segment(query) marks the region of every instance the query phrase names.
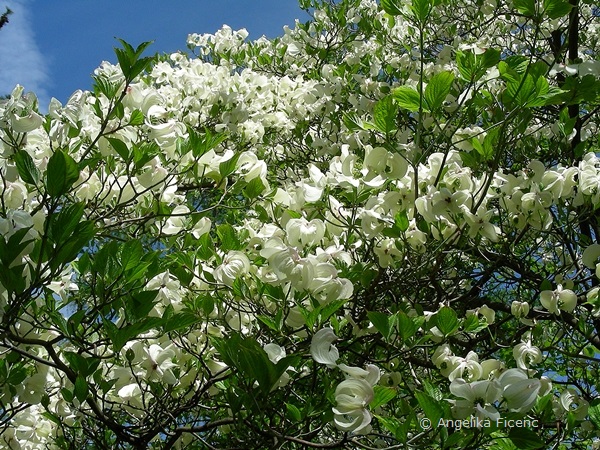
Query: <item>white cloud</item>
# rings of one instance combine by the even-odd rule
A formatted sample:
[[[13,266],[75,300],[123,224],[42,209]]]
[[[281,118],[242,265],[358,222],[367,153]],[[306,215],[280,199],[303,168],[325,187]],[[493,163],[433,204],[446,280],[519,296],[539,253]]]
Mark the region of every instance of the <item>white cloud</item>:
[[[0,13],[3,13],[8,6],[14,13],[9,16],[9,23],[0,29],[0,64],[2,68],[0,72],[0,95],[10,94],[16,84],[24,86],[26,92],[31,91],[35,93],[39,99],[40,109],[44,111],[48,108],[49,97],[46,88],[49,79],[47,65],[36,43],[27,0],[12,0],[10,1],[0,1]]]

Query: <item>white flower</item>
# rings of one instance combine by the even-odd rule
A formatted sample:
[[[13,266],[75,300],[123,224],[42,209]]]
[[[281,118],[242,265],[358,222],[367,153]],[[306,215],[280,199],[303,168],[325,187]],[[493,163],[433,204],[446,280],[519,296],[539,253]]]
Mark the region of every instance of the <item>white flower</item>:
[[[120,388],[117,394],[123,402],[128,404],[132,408],[128,408],[128,410],[136,415],[142,414],[144,406],[142,392],[138,383],[132,383]]]
[[[522,318],[527,316],[530,308],[528,303],[526,302],[513,301],[511,305],[511,313],[517,318]]]
[[[470,351],[465,358],[455,357],[450,358],[450,362],[446,370],[442,370],[442,374],[448,377],[449,380],[452,381],[458,378],[463,378],[470,381],[479,380],[483,374],[483,369],[479,363],[478,356],[475,352]]]
[[[460,378],[454,380],[450,385],[450,392],[462,400],[455,400],[452,410],[454,417],[461,419],[467,418],[475,412],[477,417],[485,417],[494,420],[500,419],[500,414],[492,404],[499,399],[501,390],[499,384],[496,380],[492,381],[486,380],[469,383]]]
[[[335,367],[337,359],[339,358],[339,353],[336,347],[332,345],[334,341],[338,339],[332,328],[327,327],[320,330],[313,336],[311,343],[311,347],[310,351],[313,358],[316,362],[327,365],[329,367]]]
[[[315,219],[308,221],[304,218],[300,218],[296,219],[290,219],[286,225],[287,240],[291,246],[302,247],[316,244],[323,239],[325,231],[325,225],[321,220]]]
[[[443,364],[448,364],[451,360],[454,355],[450,348],[447,344],[443,344],[437,347],[432,358],[433,363],[439,368],[441,368]]]
[[[146,376],[149,379],[157,378],[161,379],[168,384],[177,384],[177,379],[171,369],[178,366],[173,361],[175,354],[174,350],[170,346],[164,349],[160,345],[154,344],[144,351],[146,351],[145,360],[142,365],[147,369]]]
[[[267,354],[271,362],[275,364],[286,356],[286,353],[284,348],[274,343],[268,343],[263,348]]]
[[[561,285],[558,285],[556,290],[551,291],[549,290],[541,291],[540,298],[541,303],[550,313],[558,315],[561,310],[571,313],[577,305],[577,295],[572,291],[568,289],[563,289]]]
[[[210,219],[206,217],[202,217],[198,222],[196,222],[192,229],[192,235],[197,239],[198,239],[203,235],[209,232],[211,228],[212,223]]]
[[[27,115],[21,116],[14,114],[11,115],[11,125],[13,130],[19,133],[25,133],[30,132],[41,126],[43,122],[43,118],[37,112],[31,111],[26,114]]]
[[[366,406],[373,400],[374,394],[373,388],[366,380],[351,378],[344,381],[337,386],[335,393],[336,403],[336,407],[332,408],[334,415],[334,422],[337,428],[344,431],[359,434],[370,431],[371,414],[366,410]]]
[[[368,382],[372,386],[376,384],[379,380],[381,376],[380,369],[376,366],[372,364],[367,364],[366,369],[362,369],[358,367],[352,367],[345,364],[339,364],[338,367],[340,369],[344,372],[347,378],[362,379]]]
[[[179,205],[173,209],[172,214],[164,223],[161,229],[162,233],[168,235],[172,235],[176,234],[180,232],[184,226],[185,215],[190,212],[188,208],[183,205]]]
[[[588,413],[589,404],[586,400],[582,399],[576,391],[572,388],[568,388],[561,394],[560,399],[560,404],[565,411],[572,413],[574,418],[577,420],[584,420]]]
[[[541,382],[537,379],[529,379],[527,373],[521,369],[513,368],[506,371],[499,377],[498,381],[502,387],[503,392],[503,396],[506,401],[508,408],[512,411],[521,413],[529,411],[534,405],[541,387]]]
[[[235,279],[244,274],[248,273],[250,266],[250,262],[247,256],[243,253],[239,251],[230,251],[225,257],[222,264],[215,269],[214,276],[217,281],[230,287],[233,286]]]
[[[530,343],[532,342],[522,342],[516,345],[513,350],[513,355],[518,367],[524,370],[528,369],[530,364],[537,364],[543,361],[542,354],[540,349]]]

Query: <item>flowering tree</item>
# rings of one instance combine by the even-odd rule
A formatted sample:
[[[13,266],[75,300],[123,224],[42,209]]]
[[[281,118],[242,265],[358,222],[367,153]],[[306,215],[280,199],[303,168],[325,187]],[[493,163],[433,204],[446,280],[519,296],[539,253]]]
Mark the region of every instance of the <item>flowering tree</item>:
[[[0,105],[0,230],[0,441],[3,449],[76,448],[283,448],[586,448],[598,444],[600,332],[600,167],[598,129],[600,101],[599,12],[593,1],[575,0],[386,0],[302,1],[314,19],[285,30],[280,39],[248,41],[246,32],[224,27],[214,35],[189,35],[190,54],[142,57],[148,43],[135,48],[124,42],[116,52],[118,65],[103,63],[95,74],[93,91],[77,91],[64,106],[53,98],[46,116],[39,115],[36,97],[19,86]]]

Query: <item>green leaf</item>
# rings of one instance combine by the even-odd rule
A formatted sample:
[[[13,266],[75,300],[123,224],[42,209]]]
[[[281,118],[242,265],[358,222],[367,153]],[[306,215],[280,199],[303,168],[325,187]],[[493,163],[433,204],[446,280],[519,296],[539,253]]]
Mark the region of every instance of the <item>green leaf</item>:
[[[534,16],[536,11],[535,6],[535,0],[513,0],[513,4],[516,9],[522,14],[526,16]]]
[[[220,249],[224,251],[234,250],[238,250],[241,246],[236,233],[234,229],[231,225],[227,224],[222,224],[217,227],[216,231],[219,238],[221,242]]]
[[[248,183],[244,189],[244,194],[247,198],[252,199],[256,198],[265,190],[265,186],[262,181],[259,177],[253,179]]]
[[[186,312],[176,314],[169,318],[163,327],[163,330],[165,333],[186,328],[194,324],[199,322],[199,319],[193,314]]]
[[[431,111],[438,109],[442,105],[444,100],[450,92],[454,80],[454,76],[451,72],[445,71],[447,72],[441,72],[434,75],[427,85],[424,94],[425,100],[428,106]]]
[[[349,131],[353,132],[360,131],[365,129],[363,122],[356,113],[352,112],[343,114],[343,124],[347,127]]]
[[[271,316],[265,315],[258,315],[257,318],[268,327],[273,330],[276,331],[280,331],[280,328],[277,323]]]
[[[432,424],[437,424],[444,414],[444,410],[442,406],[434,399],[429,395],[425,393],[420,391],[415,391],[415,397],[423,411]]]
[[[14,158],[17,170],[21,179],[26,183],[32,184],[36,185],[39,180],[39,172],[32,158],[27,151],[23,150],[19,150],[14,154]]]
[[[130,126],[142,125],[144,122],[144,116],[141,110],[135,109],[135,110],[131,112],[129,123]]]
[[[88,376],[88,365],[85,357],[81,355],[74,352],[67,351],[62,354],[68,363],[70,368],[75,372],[83,376]]]
[[[372,401],[370,402],[369,406],[372,410],[387,403],[397,396],[397,390],[393,388],[377,385],[373,387],[374,391],[374,396]]]
[[[297,407],[290,403],[285,403],[287,412],[291,420],[296,422],[300,422],[302,418],[302,415],[300,411]]]
[[[541,448],[545,446],[544,442],[540,438],[535,432],[529,429],[523,427],[515,428],[510,429],[508,436],[509,438],[518,449],[523,450],[530,450],[537,449]]]
[[[395,225],[401,232],[405,232],[409,227],[409,221],[408,217],[407,212],[406,210],[402,210],[397,213],[394,217],[394,221]]]
[[[319,312],[321,323],[325,322],[343,306],[347,303],[347,299],[343,299],[339,300],[335,300],[325,304],[314,310]]]
[[[58,268],[67,263],[73,261],[82,250],[96,234],[96,229],[94,223],[91,221],[84,221],[77,224],[72,234],[72,238],[63,243],[55,254],[50,262],[50,265],[53,270]]]
[[[214,252],[214,246],[211,237],[209,233],[205,233],[198,239],[197,254],[200,259],[204,260],[208,260],[213,256]]]
[[[142,245],[140,241],[136,239],[125,242],[120,249],[119,256],[120,261],[122,268],[124,272],[128,271],[136,267],[140,262],[143,256],[143,249]]]
[[[482,143],[481,143],[477,137],[473,137],[470,141],[473,147],[479,154],[483,156],[484,155],[484,151]]]
[[[146,142],[138,145],[134,144],[133,147],[133,159],[136,169],[140,169],[148,162],[156,156],[160,151],[159,146],[154,142]]]
[[[469,51],[460,51],[460,50],[456,52],[456,61],[458,69],[460,74],[463,79],[470,82],[474,80],[475,58],[473,52]]]
[[[73,398],[73,392],[66,388],[62,388],[60,391],[63,398],[66,402],[72,402]]]
[[[130,155],[130,151],[127,146],[124,142],[116,138],[112,138],[108,137],[106,138],[117,153],[124,161],[129,161]]]
[[[419,111],[421,105],[420,100],[420,95],[416,90],[411,87],[407,86],[400,86],[402,87],[395,88],[392,93],[393,97],[401,108],[405,109],[412,112],[416,112]]]
[[[492,48],[488,48],[479,58],[481,62],[480,64],[482,69],[490,68],[498,64],[501,59],[501,53],[499,50]]]
[[[237,162],[241,154],[242,153],[236,153],[233,157],[226,161],[219,163],[219,173],[223,179],[225,178],[234,172],[236,168]]]
[[[548,16],[551,19],[556,19],[560,17],[564,16],[570,13],[572,6],[570,3],[563,0],[544,0],[543,4],[544,8],[544,14]]]
[[[418,328],[413,319],[407,316],[407,314],[402,311],[396,312],[397,327],[398,331],[403,341],[411,338],[416,332]]]
[[[210,150],[215,148],[227,139],[227,135],[224,133],[213,133],[209,128],[205,128],[203,133],[201,133],[188,126],[188,136],[189,134],[188,143],[194,156],[199,158]]]
[[[122,71],[126,79],[130,81],[146,69],[152,60],[152,58],[139,58],[143,52],[152,42],[152,41],[142,43],[134,50],[132,46],[122,39],[117,39],[123,47],[122,49],[117,48],[113,49],[115,53]]]
[[[484,329],[489,325],[484,321],[480,321],[476,315],[471,315],[466,318],[463,323],[463,331],[467,332],[476,333]]]
[[[7,266],[11,266],[16,259],[22,254],[25,249],[35,239],[25,239],[31,227],[27,227],[16,230],[10,237],[6,243],[4,236],[0,236],[0,260]]]
[[[386,134],[391,133],[396,130],[396,118],[398,111],[397,105],[395,105],[391,96],[387,96],[375,103],[374,110],[374,123],[378,130]]]
[[[393,16],[397,16],[402,14],[402,12],[401,5],[396,2],[396,0],[380,0],[380,3],[385,12]]]
[[[81,404],[87,399],[88,393],[88,384],[86,380],[82,375],[78,375],[74,384],[74,390],[73,392],[75,397]]]
[[[51,215],[46,219],[50,221],[49,234],[49,238],[57,244],[61,244],[65,240],[69,239],[77,226],[83,215],[85,207],[84,202],[79,202],[74,204],[67,206],[60,211],[60,213]]]
[[[407,435],[404,431],[400,420],[394,417],[385,417],[376,415],[377,420],[384,429],[388,430],[400,443],[405,443],[407,439]],[[404,424],[408,423],[410,425],[411,420],[405,420]]]
[[[444,394],[441,389],[437,386],[432,384],[429,381],[425,380],[423,382],[423,387],[425,392],[432,398],[437,401],[442,401],[444,398]],[[441,405],[448,406],[446,402]]]
[[[119,328],[111,322],[107,320],[104,321],[104,328],[113,345],[113,349],[115,352],[119,352],[127,342],[135,338],[139,335],[155,328],[159,328],[163,325],[164,321],[162,318],[154,317],[148,317],[140,321],[131,325],[127,325]]]
[[[263,348],[253,338],[243,338],[238,333],[234,333],[226,339],[213,339],[213,342],[224,362],[240,371],[245,377],[251,381],[257,381],[263,394],[268,394],[281,375],[287,368],[290,364],[290,357],[284,358],[278,362],[277,366],[271,362]],[[297,358],[293,355],[291,358]]]
[[[500,62],[501,55],[499,51],[490,47],[482,54],[476,55],[471,51],[457,51],[456,56],[456,61],[459,72],[463,79],[469,82],[473,82],[478,80],[486,74],[487,70]]]
[[[600,404],[594,404],[596,405],[591,405],[588,410],[588,413],[590,421],[594,424],[597,429],[600,429]]]
[[[78,180],[79,176],[79,170],[76,163],[71,156],[60,150],[56,150],[49,160],[47,167],[47,190],[49,195],[53,197],[57,197],[68,192],[74,182]]]
[[[443,441],[443,449],[452,449],[461,448],[461,441],[465,441],[465,434],[456,432],[449,435],[448,438]],[[497,447],[492,447],[496,450],[501,450]],[[495,443],[498,445],[498,442]]]
[[[444,306],[435,314],[435,318],[436,324],[439,330],[446,336],[454,332],[459,326],[459,322],[456,314],[454,310],[450,307]]]
[[[428,19],[432,9],[433,3],[429,0],[412,0],[411,9],[415,17],[421,24],[425,24]]]
[[[378,331],[387,339],[389,339],[392,329],[390,325],[390,316],[387,314],[375,311],[368,311],[367,315],[369,319],[373,324]]]
[[[6,381],[10,385],[14,386],[19,385],[27,378],[27,371],[24,366],[19,365],[15,365],[10,368]]]
[[[159,290],[149,290],[147,291],[142,291],[135,293],[128,297],[124,303],[125,305],[126,320],[129,322],[136,322],[145,318],[146,318],[156,303],[156,298]]]

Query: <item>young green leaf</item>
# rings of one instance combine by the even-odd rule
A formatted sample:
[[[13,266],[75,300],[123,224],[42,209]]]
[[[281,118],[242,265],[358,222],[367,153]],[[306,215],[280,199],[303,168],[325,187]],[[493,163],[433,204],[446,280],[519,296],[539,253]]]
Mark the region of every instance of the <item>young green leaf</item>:
[[[426,23],[432,10],[433,4],[431,0],[413,0],[410,8],[418,22],[422,25]]]
[[[437,424],[444,414],[443,408],[440,403],[424,392],[416,391],[415,393],[415,397],[423,411],[432,424]]]
[[[522,14],[526,16],[534,16],[536,11],[535,6],[535,0],[513,0],[513,4],[516,9]]]
[[[88,395],[88,384],[86,380],[82,375],[78,375],[74,384],[74,390],[73,392],[76,399],[81,403],[85,401]]]
[[[113,148],[119,155],[124,161],[128,161],[130,157],[130,151],[125,143],[119,139],[107,137],[107,139]]]
[[[374,110],[374,123],[378,130],[386,134],[391,133],[396,130],[396,118],[398,111],[398,106],[393,102],[393,98],[391,96],[387,96],[375,103]]]
[[[379,332],[388,340],[391,333],[390,320],[389,321],[390,316],[387,314],[375,311],[367,311],[367,316],[372,323]]]
[[[398,3],[397,0],[381,0],[380,3],[385,12],[393,16],[397,16],[402,14],[401,4]]]
[[[39,172],[32,158],[27,151],[23,150],[18,150],[14,155],[15,164],[20,177],[26,183],[37,185],[39,178]]]
[[[393,97],[401,108],[405,109],[411,112],[415,112],[419,111],[421,103],[419,94],[416,90],[411,87],[407,86],[400,86],[402,87],[395,88],[392,93]]]
[[[47,167],[47,190],[49,195],[53,197],[57,197],[68,192],[74,182],[78,180],[79,176],[79,170],[76,163],[71,156],[60,150],[56,150],[49,160]]]
[[[136,125],[140,125],[144,123],[144,116],[141,110],[135,109],[135,110],[131,112],[129,123],[129,125],[135,126]]]
[[[573,6],[569,2],[562,0],[544,0],[543,4],[544,10],[544,14],[551,19],[556,19],[569,14]]]
[[[225,178],[234,172],[236,168],[237,162],[241,154],[242,153],[236,153],[235,155],[226,161],[219,163],[219,173],[223,179]]]
[[[250,199],[256,198],[265,190],[265,186],[260,178],[257,177],[251,180],[245,187],[243,192],[246,197]]]
[[[221,242],[220,249],[224,251],[234,250],[238,250],[241,245],[239,241],[236,233],[234,229],[231,225],[227,224],[222,224],[217,227],[216,233],[219,237]]]
[[[444,306],[436,313],[435,318],[436,324],[439,330],[446,336],[454,332],[458,328],[459,324],[457,316],[455,311],[451,307]]]
[[[402,311],[396,312],[396,315],[398,324],[397,325],[398,331],[403,341],[411,338],[416,332],[418,328],[413,319],[407,316],[407,314]]]
[[[450,92],[454,79],[454,75],[448,71],[442,72],[435,74],[427,85],[424,94],[425,100],[428,106],[429,110],[433,111],[441,107],[445,99]]]
[[[401,232],[405,232],[409,227],[409,223],[408,215],[406,210],[402,210],[397,213],[394,217],[394,221],[395,225]]]
[[[397,393],[396,389],[384,386],[376,385],[374,388],[374,397],[369,406],[372,410],[387,403],[396,397]]]

